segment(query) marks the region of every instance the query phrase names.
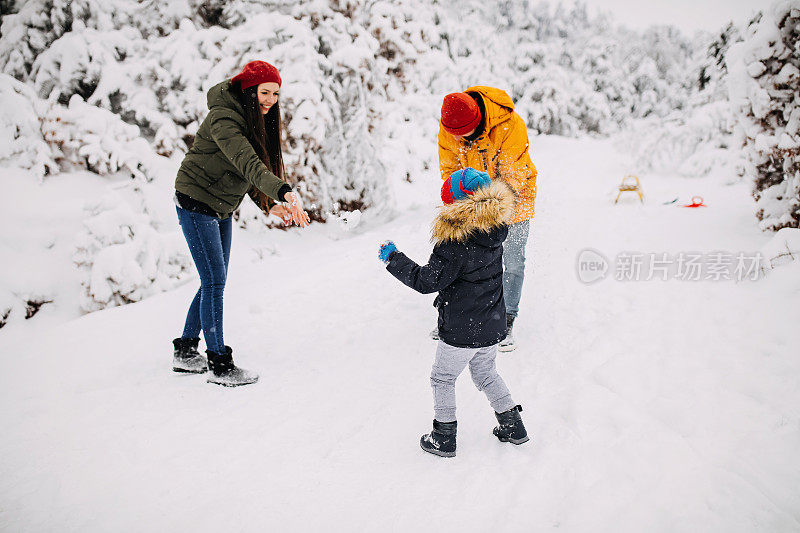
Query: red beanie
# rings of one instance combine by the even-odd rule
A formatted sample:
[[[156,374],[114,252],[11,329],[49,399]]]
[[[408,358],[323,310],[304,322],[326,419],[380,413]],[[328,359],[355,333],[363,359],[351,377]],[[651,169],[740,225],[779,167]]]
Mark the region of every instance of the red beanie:
[[[282,82],[280,75],[276,67],[264,61],[253,61],[246,64],[240,73],[231,79],[232,84],[239,83],[242,91],[250,87],[264,83],[271,82],[275,82],[280,86]]]
[[[445,95],[441,111],[441,123],[443,128],[448,132],[454,135],[463,135],[477,128],[480,123],[482,117],[476,101],[466,93],[461,92]]]

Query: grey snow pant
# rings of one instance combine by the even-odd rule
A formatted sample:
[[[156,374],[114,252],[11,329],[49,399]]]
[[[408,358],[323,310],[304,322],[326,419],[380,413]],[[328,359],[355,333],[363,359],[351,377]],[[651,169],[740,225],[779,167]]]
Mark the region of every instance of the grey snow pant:
[[[492,408],[498,413],[507,411],[515,406],[507,386],[497,372],[495,362],[497,351],[497,345],[481,348],[466,348],[454,347],[439,340],[430,380],[433,391],[435,419],[440,422],[452,422],[456,420],[456,405],[455,384],[458,377],[468,364],[474,384],[479,390],[484,392]]]

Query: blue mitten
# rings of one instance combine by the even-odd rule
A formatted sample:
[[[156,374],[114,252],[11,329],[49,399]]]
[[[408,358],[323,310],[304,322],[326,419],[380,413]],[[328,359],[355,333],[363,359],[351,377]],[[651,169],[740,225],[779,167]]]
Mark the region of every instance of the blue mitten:
[[[387,263],[391,254],[397,250],[396,245],[392,241],[388,240],[381,244],[379,251],[378,257],[383,263]]]

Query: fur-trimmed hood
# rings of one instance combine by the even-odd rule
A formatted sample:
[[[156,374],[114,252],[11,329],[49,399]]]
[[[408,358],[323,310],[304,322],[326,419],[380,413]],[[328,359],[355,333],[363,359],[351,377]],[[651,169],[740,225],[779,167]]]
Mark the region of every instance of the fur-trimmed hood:
[[[494,228],[509,223],[513,215],[515,204],[515,197],[510,187],[502,181],[494,180],[490,186],[479,190],[461,200],[443,206],[434,221],[432,231],[432,240],[436,245],[449,241],[462,242],[481,232],[488,233]]]

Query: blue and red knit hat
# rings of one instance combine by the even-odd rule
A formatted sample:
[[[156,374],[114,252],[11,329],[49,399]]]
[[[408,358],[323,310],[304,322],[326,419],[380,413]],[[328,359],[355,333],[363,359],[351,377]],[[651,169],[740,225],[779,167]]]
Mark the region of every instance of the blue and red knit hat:
[[[444,204],[450,204],[456,201],[461,200],[472,194],[476,191],[490,185],[491,181],[489,174],[469,167],[455,171],[450,177],[445,180],[441,190],[441,197]]]

